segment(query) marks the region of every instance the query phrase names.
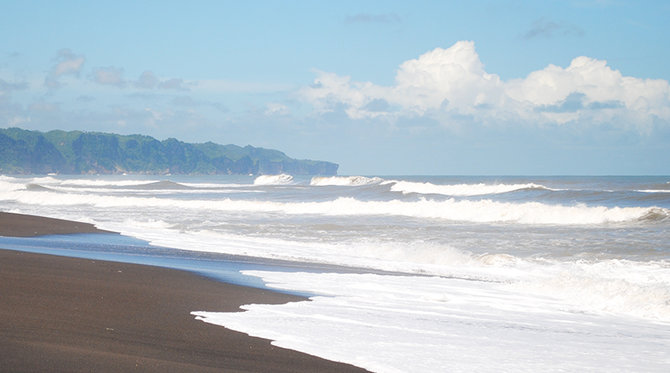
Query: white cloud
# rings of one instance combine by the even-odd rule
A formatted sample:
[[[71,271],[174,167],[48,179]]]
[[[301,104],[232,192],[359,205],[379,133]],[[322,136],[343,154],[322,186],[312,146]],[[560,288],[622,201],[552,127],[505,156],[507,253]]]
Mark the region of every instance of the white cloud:
[[[134,83],[135,87],[145,89],[153,89],[159,84],[159,80],[153,72],[149,71],[144,71],[140,76],[138,80]]]
[[[158,84],[158,88],[162,89],[175,90],[179,90],[186,91],[190,89],[185,86],[185,82],[181,79],[177,78],[173,78],[161,82]]]
[[[77,74],[80,70],[83,64],[84,60],[83,58],[77,58],[72,60],[66,60],[61,62],[56,65],[53,71],[55,76],[60,76],[66,74]]]
[[[444,49],[439,48],[424,54],[417,59],[410,60],[401,64],[396,76],[396,86],[392,101],[398,102],[402,106],[411,108],[419,113],[424,113],[430,109],[437,109],[441,107],[464,114],[472,114],[478,106],[489,104],[499,104],[502,92],[502,84],[500,78],[496,75],[487,73],[475,50],[473,42],[459,42],[450,48]]]
[[[290,110],[289,109],[286,105],[279,103],[268,103],[266,106],[265,115],[270,116],[281,116],[290,114]]]
[[[83,56],[75,55],[70,49],[61,49],[58,53],[55,59],[56,63],[52,68],[45,79],[45,85],[49,88],[60,88],[62,85],[58,79],[62,76],[67,75],[73,75],[78,76],[82,69],[85,59]]]
[[[127,84],[123,78],[123,69],[112,67],[102,67],[94,70],[93,75],[93,79],[96,83],[104,85],[111,85],[119,87],[123,87]]]
[[[530,73],[526,78],[503,81],[498,75],[486,72],[472,41],[461,41],[446,49],[438,48],[399,65],[393,86],[381,86],[368,82],[353,82],[350,77],[318,71],[314,84],[301,90],[301,95],[319,113],[342,110],[352,119],[372,118],[429,117],[448,125],[454,118],[467,116],[477,121],[488,123],[518,121],[543,124],[550,123],[557,124],[580,121],[596,124],[614,122],[629,125],[633,123],[642,129],[658,120],[670,124],[670,88],[667,81],[627,77],[607,65],[606,61],[577,56],[567,68],[552,65]]]
[[[30,123],[31,119],[30,117],[18,116],[17,114],[17,116],[10,117],[7,123],[7,127],[13,127],[18,126],[25,123]]]
[[[56,77],[67,74],[79,74],[85,60],[83,56],[79,56],[74,54],[71,50],[67,49],[63,49],[58,52],[57,63],[54,67],[52,71]]]
[[[136,88],[145,89],[155,89],[155,88],[167,90],[175,90],[186,91],[190,90],[186,85],[190,84],[179,78],[173,78],[165,80],[160,80],[153,72],[149,71],[144,71],[140,76],[133,84]]]

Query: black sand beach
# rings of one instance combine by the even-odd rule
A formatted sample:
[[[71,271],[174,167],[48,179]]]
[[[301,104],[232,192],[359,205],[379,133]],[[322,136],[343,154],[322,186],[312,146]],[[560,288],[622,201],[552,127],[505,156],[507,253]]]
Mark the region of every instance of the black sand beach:
[[[257,303],[273,304],[302,300],[300,297],[218,282],[188,272],[148,266],[0,250],[0,371],[23,372],[49,371],[88,372],[140,371],[145,372],[363,372],[363,369],[272,346],[268,341],[195,320],[189,312],[198,310],[221,311],[237,311],[242,304]],[[29,236],[45,234],[91,233],[99,230],[89,224],[0,212],[0,236]]]

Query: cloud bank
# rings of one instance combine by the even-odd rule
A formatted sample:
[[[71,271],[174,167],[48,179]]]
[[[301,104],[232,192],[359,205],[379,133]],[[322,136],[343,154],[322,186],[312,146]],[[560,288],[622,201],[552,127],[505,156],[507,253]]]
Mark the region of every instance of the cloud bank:
[[[573,123],[596,125],[606,123],[635,128],[646,133],[652,125],[670,125],[670,87],[667,81],[629,77],[608,66],[606,61],[582,56],[574,58],[568,67],[551,65],[531,73],[523,79],[502,80],[498,75],[487,72],[471,41],[461,41],[446,49],[437,48],[414,59],[403,62],[398,68],[393,86],[382,86],[367,82],[352,81],[350,77],[319,71],[312,85],[301,90],[300,96],[312,105],[317,114],[343,110],[350,119],[382,119],[393,121],[402,118],[430,117],[447,126],[465,117],[480,123],[530,123],[540,125],[565,125]]]

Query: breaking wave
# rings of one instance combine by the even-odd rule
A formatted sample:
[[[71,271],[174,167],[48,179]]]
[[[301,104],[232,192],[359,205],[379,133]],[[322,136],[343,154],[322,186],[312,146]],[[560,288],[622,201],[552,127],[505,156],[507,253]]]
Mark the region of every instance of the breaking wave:
[[[38,184],[35,184],[31,183],[26,185],[26,190],[33,191],[53,191],[53,189],[42,186]]]
[[[164,180],[163,181],[153,182],[143,184],[127,186],[128,189],[136,189],[157,190],[185,190],[192,189],[191,187],[178,183],[170,181]]]
[[[254,181],[254,185],[285,185],[290,184],[293,180],[293,176],[286,174],[281,174],[277,175],[262,175],[257,177]]]
[[[56,184],[64,186],[99,187],[123,187],[147,185],[163,182],[159,180],[115,180],[99,179],[101,180],[93,179],[76,179],[60,180],[48,177],[46,178],[33,179],[33,183],[46,184]]]
[[[428,182],[423,183],[406,181],[389,181],[388,184],[392,183],[391,191],[398,192],[405,194],[415,193],[420,194],[437,194],[451,196],[473,196],[506,193],[519,190],[529,189],[553,190],[542,185],[532,183],[520,184],[486,184],[482,183],[476,184],[467,184],[439,185]]]
[[[649,208],[645,214],[639,218],[640,221],[644,221],[655,222],[664,221],[670,219],[670,214],[667,209],[657,208]]]
[[[378,177],[352,176],[344,177],[346,176],[334,176],[330,177],[313,177],[310,182],[310,185],[315,186],[359,186],[363,185],[378,184],[384,180]]]
[[[386,215],[483,223],[493,223],[498,222],[528,224],[583,225],[639,221],[656,221],[666,219],[670,216],[670,210],[658,207],[613,207],[578,205],[554,205],[535,202],[516,203],[487,200],[431,200],[423,198],[415,201],[392,200],[388,201],[365,201],[350,197],[340,197],[331,201],[308,202],[282,202],[255,200],[236,200],[228,198],[213,200],[202,199],[194,200],[130,196],[106,196],[72,193],[65,194],[47,191],[29,191],[25,190],[4,192],[1,196],[2,200],[11,200],[31,205],[92,205],[103,208],[116,207],[134,207],[191,209],[221,211],[281,213],[293,215],[356,216]]]

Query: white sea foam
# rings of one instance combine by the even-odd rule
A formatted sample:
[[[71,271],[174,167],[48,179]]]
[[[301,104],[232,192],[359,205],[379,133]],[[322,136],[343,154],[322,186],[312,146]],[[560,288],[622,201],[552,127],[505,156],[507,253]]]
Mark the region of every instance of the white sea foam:
[[[499,281],[507,280],[515,270],[507,268],[503,271],[457,249],[446,246],[427,244],[414,244],[371,242],[365,240],[330,243],[290,240],[223,233],[211,230],[183,230],[164,221],[150,221],[127,220],[119,224],[101,223],[99,227],[142,239],[156,246],[177,248],[190,251],[209,252],[306,262],[349,266],[397,272],[430,274]]]
[[[428,182],[392,181],[386,182],[391,185],[391,191],[400,192],[404,194],[414,193],[423,194],[436,194],[452,196],[471,196],[495,194],[505,193],[525,189],[543,189],[550,190],[546,187],[538,184],[531,183],[519,184],[467,184],[439,185]]]
[[[20,190],[25,188],[26,187],[22,184],[14,183],[16,182],[6,181],[0,178],[0,192],[12,192]]]
[[[609,316],[566,310],[565,304],[556,298],[529,294],[508,288],[506,284],[448,278],[399,276],[363,274],[306,273],[247,271],[247,275],[261,277],[269,286],[280,289],[320,294],[309,301],[288,303],[284,305],[248,305],[243,307],[247,312],[224,313],[211,310],[192,312],[198,319],[252,335],[273,340],[273,344],[333,360],[346,362],[377,372],[382,372],[561,371],[600,371],[615,372],[644,371],[665,372],[668,366],[666,351],[670,348],[670,329],[653,322],[646,322],[622,316]]]
[[[4,175],[1,175],[0,173],[0,181],[4,182],[13,183],[24,183],[26,179],[27,180],[31,180],[30,179],[20,178]]]
[[[63,181],[50,176],[46,176],[44,177],[39,177],[28,179],[30,183],[39,184],[58,184],[62,182]],[[27,179],[16,178],[15,181],[17,182],[21,182]]]
[[[257,177],[254,181],[254,185],[285,185],[290,184],[293,180],[293,176],[286,174],[281,174],[277,175],[262,175]]]
[[[198,189],[207,189],[230,188],[242,188],[249,187],[250,184],[245,184],[223,183],[180,183],[182,185]]]
[[[310,182],[310,185],[317,186],[357,186],[375,184],[381,183],[383,179],[376,177],[354,176],[333,176],[331,177],[313,177]]]
[[[566,310],[581,312],[607,313],[637,317],[643,319],[661,321],[670,324],[670,263],[663,261],[640,262],[615,259],[596,262],[571,261],[567,262],[552,261],[525,268],[526,276],[509,284],[508,288],[522,291],[526,293],[553,297],[564,302]]]
[[[670,322],[670,263],[663,261],[641,262],[625,260],[609,260],[596,262],[547,260],[543,259],[524,259],[507,254],[475,255],[446,246],[417,241],[413,244],[362,240],[338,243],[307,242],[221,233],[213,231],[182,231],[163,221],[127,221],[118,225],[103,225],[102,227],[146,240],[157,246],[180,248],[186,250],[210,252],[359,267],[380,270],[498,283],[502,289],[543,297],[551,297],[562,303],[565,311],[610,313]]]

